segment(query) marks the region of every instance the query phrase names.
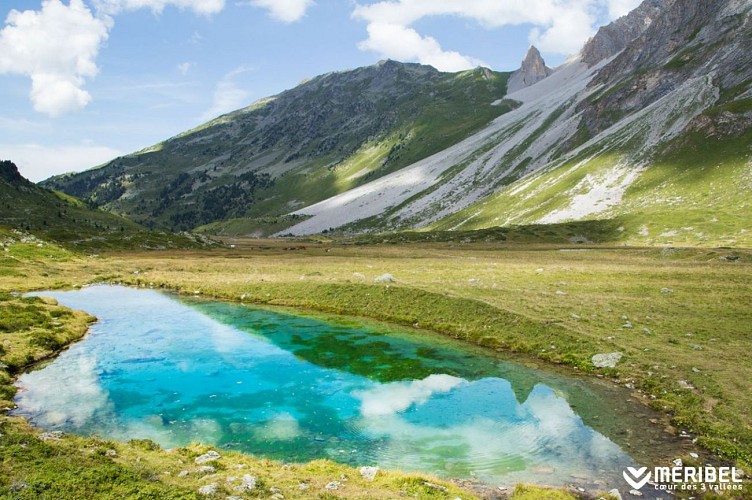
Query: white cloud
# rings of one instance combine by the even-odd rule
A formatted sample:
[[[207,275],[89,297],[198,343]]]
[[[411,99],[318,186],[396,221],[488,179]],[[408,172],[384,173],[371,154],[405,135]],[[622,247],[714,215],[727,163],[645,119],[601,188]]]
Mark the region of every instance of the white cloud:
[[[248,5],[260,8],[266,9],[271,17],[275,19],[286,23],[290,23],[298,21],[304,17],[308,8],[316,3],[312,0],[251,0],[246,2],[242,2],[242,5]]]
[[[18,74],[28,76],[31,80],[30,98],[35,110],[55,117],[85,108],[92,101],[92,96],[84,88],[85,82],[98,74],[96,58],[114,23],[112,16],[125,10],[148,8],[159,14],[167,5],[190,10],[199,14],[208,15],[220,12],[225,7],[225,0],[93,0],[98,14],[93,14],[82,0],[70,0],[67,5],[60,0],[43,0],[40,10],[11,11],[5,21],[6,26],[0,31],[0,74]]]
[[[595,33],[597,20],[607,13],[609,20],[624,14],[637,4],[640,0],[504,0],[467,0],[460,2],[453,0],[386,0],[370,4],[357,5],[353,12],[353,18],[367,21],[369,38],[358,45],[363,50],[370,50],[378,53],[382,56],[434,65],[437,69],[449,71],[472,68],[480,62],[475,58],[455,52],[444,51],[437,40],[421,35],[410,26],[427,17],[450,16],[473,20],[482,26],[489,29],[512,25],[532,24],[529,39],[545,52],[567,55],[577,52],[588,38]]]
[[[406,410],[414,405],[419,405],[428,401],[433,394],[446,393],[467,381],[463,379],[445,374],[433,374],[424,379],[407,382],[395,382],[379,385],[371,389],[356,392],[352,395],[361,400],[361,413],[364,417],[368,417],[392,415]]]
[[[180,73],[184,76],[188,74],[189,70],[194,66],[194,62],[184,62],[179,64],[178,64],[177,68]]]
[[[110,15],[116,14],[128,10],[137,10],[143,8],[147,8],[156,13],[160,13],[168,6],[173,6],[179,8],[193,11],[198,14],[207,15],[211,15],[221,12],[225,6],[225,0],[93,0],[98,12]]]
[[[618,18],[627,14],[638,6],[643,0],[608,0],[608,8],[609,16],[612,20]]]
[[[249,104],[251,93],[237,85],[236,78],[242,74],[251,71],[251,67],[241,66],[221,77],[215,88],[212,106],[202,115],[201,120],[209,120],[228,112],[236,110]]]
[[[81,0],[71,0],[67,6],[58,0],[45,0],[40,11],[11,11],[6,20],[6,27],[0,31],[0,74],[7,73],[26,75],[32,79],[31,100],[35,110],[54,117],[84,108],[91,100],[91,95],[82,88],[86,79],[94,77],[98,71],[95,60],[101,45],[107,38],[112,22],[108,17],[96,18]]]
[[[381,23],[372,23],[367,27],[369,38],[358,45],[361,50],[371,50],[389,58],[393,58],[404,61],[418,61],[432,66],[443,71],[459,71],[477,66],[486,65],[481,61],[453,51],[444,51],[434,38],[422,36],[414,29],[397,24]]]
[[[69,146],[46,146],[35,144],[0,144],[0,159],[12,160],[19,168],[20,173],[35,183],[55,175],[75,171],[81,171],[101,164],[125,153],[106,146],[91,144],[85,144]]]

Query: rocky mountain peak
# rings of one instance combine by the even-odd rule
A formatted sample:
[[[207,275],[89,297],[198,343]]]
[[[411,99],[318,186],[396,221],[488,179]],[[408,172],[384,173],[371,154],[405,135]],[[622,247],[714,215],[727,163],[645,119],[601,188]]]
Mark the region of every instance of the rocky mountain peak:
[[[13,162],[5,160],[7,161],[0,161],[0,178],[12,184],[16,185],[23,184],[28,182],[19,172],[17,166]]]
[[[582,61],[588,65],[592,66],[603,60],[615,55],[626,47],[633,40],[645,32],[666,7],[674,0],[644,0],[638,7],[626,15],[619,18],[607,25],[599,28],[595,36],[587,41],[581,52]]]
[[[553,70],[547,67],[544,60],[539,51],[535,46],[530,46],[522,62],[520,69],[514,72],[511,76],[508,83],[508,94],[530,86],[545,78],[551,74]]]

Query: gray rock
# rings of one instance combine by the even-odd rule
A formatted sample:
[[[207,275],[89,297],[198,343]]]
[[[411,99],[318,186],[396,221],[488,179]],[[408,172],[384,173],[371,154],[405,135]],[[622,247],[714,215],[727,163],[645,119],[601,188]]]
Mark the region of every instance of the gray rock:
[[[217,459],[222,458],[220,454],[214,450],[211,450],[206,453],[196,458],[195,461],[196,464],[201,464],[217,460]]]
[[[619,18],[607,25],[599,28],[595,36],[587,41],[581,52],[582,60],[587,66],[592,66],[603,60],[615,55],[622,50],[633,40],[643,33],[660,14],[666,0],[646,0],[637,8],[628,14]]]
[[[618,500],[622,500],[622,497],[618,489],[613,489],[608,492],[609,495]]]
[[[325,489],[330,490],[338,490],[341,485],[341,481],[332,481],[325,485]]]
[[[211,483],[201,487],[198,489],[198,493],[205,496],[212,496],[216,494],[217,492],[218,487],[218,483]]]
[[[52,431],[48,432],[44,432],[39,436],[40,440],[45,441],[60,441],[63,435],[64,434],[60,431]]]
[[[507,90],[510,94],[516,91],[530,86],[551,75],[553,70],[547,67],[543,58],[538,50],[535,46],[531,46],[525,56],[523,60],[520,68],[511,75],[508,81]]]
[[[197,469],[198,474],[199,473],[213,473],[216,471],[215,467],[211,466],[202,466]]]
[[[379,276],[374,279],[375,282],[396,282],[396,279],[390,274],[388,273],[382,274],[384,275]]]
[[[189,471],[185,470],[182,470],[178,475],[178,477],[185,477],[189,475]]]
[[[369,466],[364,466],[359,469],[360,474],[365,480],[369,481],[373,481],[379,471],[379,467]]]
[[[237,489],[239,491],[251,491],[255,489],[257,481],[255,477],[249,474],[242,475],[241,484]]]
[[[621,352],[614,352],[612,353],[603,353],[594,355],[591,359],[591,362],[598,368],[615,368],[618,362],[619,362],[623,355]]]

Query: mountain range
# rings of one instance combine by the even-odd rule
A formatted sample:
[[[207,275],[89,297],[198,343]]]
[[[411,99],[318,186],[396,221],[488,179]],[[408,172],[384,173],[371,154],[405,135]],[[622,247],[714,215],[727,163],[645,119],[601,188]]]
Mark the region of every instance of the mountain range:
[[[752,161],[752,0],[646,0],[631,13],[598,30],[578,54],[553,70],[532,46],[518,71],[503,74],[482,67],[459,73],[442,73],[429,66],[384,61],[369,67],[323,75],[141,151],[117,159],[89,171],[50,178],[44,184],[151,227],[242,235],[302,235],[326,232],[349,233],[407,230],[467,230],[585,220],[611,229],[598,232],[598,239],[628,243],[747,245],[752,243]],[[572,235],[574,241],[592,241],[591,234]]]

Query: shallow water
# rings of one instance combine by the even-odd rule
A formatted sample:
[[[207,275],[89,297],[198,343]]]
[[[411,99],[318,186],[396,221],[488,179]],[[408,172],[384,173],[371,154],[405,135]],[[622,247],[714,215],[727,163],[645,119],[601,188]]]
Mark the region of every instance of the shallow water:
[[[624,435],[605,436],[600,432],[632,426],[615,411],[612,397],[585,380],[559,376],[500,359],[481,350],[432,335],[409,334],[382,326],[343,320],[332,321],[226,303],[180,298],[159,292],[108,286],[98,286],[70,292],[42,292],[68,307],[84,310],[100,318],[86,337],[43,368],[20,376],[16,412],[42,428],[117,439],[149,438],[168,448],[198,441],[289,462],[325,458],[354,465],[370,465],[431,473],[446,478],[474,478],[489,485],[512,484],[521,481],[559,485],[574,483],[599,487],[616,484],[623,468],[636,463],[615,441],[624,441]]]

